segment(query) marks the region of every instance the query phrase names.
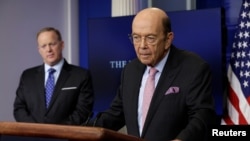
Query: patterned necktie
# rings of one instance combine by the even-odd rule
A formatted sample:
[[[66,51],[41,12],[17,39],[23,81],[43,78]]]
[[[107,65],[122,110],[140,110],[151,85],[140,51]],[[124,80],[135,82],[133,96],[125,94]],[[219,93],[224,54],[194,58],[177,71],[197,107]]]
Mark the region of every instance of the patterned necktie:
[[[51,68],[48,70],[49,74],[46,84],[45,88],[46,90],[46,106],[48,109],[50,101],[53,93],[54,87],[54,83],[55,83],[54,79],[54,75],[53,74],[56,70],[52,68]]]
[[[150,68],[148,78],[147,78],[144,90],[144,92],[142,106],[142,124],[141,124],[143,127],[146,118],[150,103],[155,89],[155,74],[156,74],[158,70],[154,68]]]

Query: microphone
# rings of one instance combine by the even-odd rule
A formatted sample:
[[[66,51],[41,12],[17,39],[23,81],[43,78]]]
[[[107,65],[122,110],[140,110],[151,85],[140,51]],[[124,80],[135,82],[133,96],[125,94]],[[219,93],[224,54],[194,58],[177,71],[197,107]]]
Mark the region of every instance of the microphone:
[[[103,112],[99,112],[96,116],[93,122],[93,127],[97,126],[96,125],[97,120],[102,116]]]
[[[89,122],[93,115],[93,112],[90,112],[86,120],[82,125],[83,126],[87,126]]]

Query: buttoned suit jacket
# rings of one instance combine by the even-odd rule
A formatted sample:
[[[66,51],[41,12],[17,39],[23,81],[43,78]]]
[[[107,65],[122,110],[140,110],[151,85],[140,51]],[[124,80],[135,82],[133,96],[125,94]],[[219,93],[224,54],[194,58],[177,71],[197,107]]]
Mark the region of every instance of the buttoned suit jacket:
[[[39,66],[25,70],[21,76],[19,85],[16,92],[16,97],[14,103],[14,116],[16,121],[23,122],[45,123],[62,124],[70,124],[77,125],[81,124],[85,122],[92,111],[93,106],[94,102],[94,95],[91,76],[90,72],[86,69],[66,63],[68,62],[65,60],[57,81],[55,87],[51,101],[47,110],[45,103],[45,78],[44,65]]]
[[[178,49],[172,45],[167,61],[164,67],[155,90],[143,129],[142,134],[139,133],[138,118],[138,102],[139,92],[143,74],[145,70],[146,66],[144,65],[137,59],[126,65],[122,72],[121,79],[121,83],[117,94],[108,110],[104,111],[96,122],[96,126],[100,126],[114,130],[118,130],[126,124],[128,134],[143,138],[147,141],[168,141],[176,138],[181,139],[184,141],[200,141],[205,140],[206,136],[209,131],[209,127],[214,124],[216,114],[214,109],[214,105],[211,82],[212,80],[211,71],[208,64],[198,56],[190,52]]]

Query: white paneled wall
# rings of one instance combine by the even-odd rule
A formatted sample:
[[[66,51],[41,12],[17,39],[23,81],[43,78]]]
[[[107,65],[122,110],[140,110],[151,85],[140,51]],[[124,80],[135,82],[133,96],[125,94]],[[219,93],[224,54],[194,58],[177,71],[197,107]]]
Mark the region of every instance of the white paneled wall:
[[[112,17],[123,16],[129,15],[133,15],[139,11],[140,7],[140,1],[138,0],[112,0]]]
[[[180,0],[176,1],[158,0],[157,1],[151,0],[112,0],[112,15],[110,16],[114,17],[123,16],[134,15],[139,11],[144,8],[149,7],[157,7],[161,8],[166,11],[171,11],[188,10],[192,10],[196,9],[196,0]]]

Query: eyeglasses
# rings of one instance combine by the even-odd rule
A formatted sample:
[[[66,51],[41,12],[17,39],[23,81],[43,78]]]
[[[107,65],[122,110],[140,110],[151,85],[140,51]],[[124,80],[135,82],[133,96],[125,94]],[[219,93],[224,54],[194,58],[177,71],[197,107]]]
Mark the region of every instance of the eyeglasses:
[[[128,34],[129,38],[133,44],[140,44],[144,37],[145,42],[150,45],[152,45],[156,43],[157,41],[157,37],[153,35],[143,36],[143,37],[139,35],[133,34]]]

